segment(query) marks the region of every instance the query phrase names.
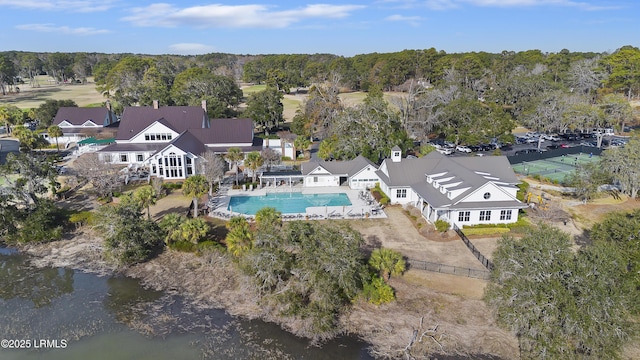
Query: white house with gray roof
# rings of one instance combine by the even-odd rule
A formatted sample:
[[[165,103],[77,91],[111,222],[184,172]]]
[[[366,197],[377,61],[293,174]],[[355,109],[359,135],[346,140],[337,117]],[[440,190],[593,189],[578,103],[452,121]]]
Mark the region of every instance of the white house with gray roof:
[[[304,177],[304,186],[309,187],[336,186],[347,185],[352,189],[360,189],[373,188],[380,180],[376,174],[378,167],[373,163],[362,156],[359,156],[354,159],[347,161],[312,161],[302,164],[301,168],[301,172]]]
[[[167,179],[183,179],[202,172],[200,164],[204,161],[203,154],[208,151],[220,154],[226,153],[230,147],[239,147],[243,152],[258,151],[262,150],[262,140],[254,136],[254,127],[251,119],[209,119],[206,113],[206,102],[200,106],[171,106],[161,107],[154,101],[154,107],[128,107],[124,110],[115,139],[115,143],[99,151],[101,158],[107,162],[135,167],[147,167],[151,176]]]
[[[436,152],[432,152],[421,158],[412,159],[402,158],[400,149],[394,146],[391,158],[384,161],[376,173],[380,180],[380,187],[390,198],[392,203],[414,205],[420,209],[424,218],[431,222],[441,219],[459,227],[487,223],[512,223],[517,221],[519,209],[526,208],[525,204],[516,199],[518,181],[506,157],[502,156],[472,157],[448,157]]]

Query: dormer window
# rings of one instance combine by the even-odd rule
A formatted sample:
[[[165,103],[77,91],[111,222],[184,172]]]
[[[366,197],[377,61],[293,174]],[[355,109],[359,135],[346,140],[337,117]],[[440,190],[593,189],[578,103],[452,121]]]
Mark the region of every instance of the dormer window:
[[[433,179],[432,180],[431,176],[428,175],[427,174],[426,179],[428,183],[432,183]]]

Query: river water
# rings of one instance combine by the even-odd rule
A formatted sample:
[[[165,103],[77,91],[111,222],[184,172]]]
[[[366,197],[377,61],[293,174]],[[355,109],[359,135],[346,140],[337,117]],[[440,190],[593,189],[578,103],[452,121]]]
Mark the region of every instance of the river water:
[[[27,256],[0,246],[0,339],[10,340],[10,345],[24,347],[20,349],[8,349],[4,340],[0,352],[0,360],[21,360],[44,359],[50,360],[119,359],[153,360],[196,359],[372,359],[367,352],[367,344],[351,337],[342,337],[318,347],[311,346],[308,340],[296,337],[269,323],[236,319],[217,309],[204,309],[194,306],[182,297],[143,288],[137,280],[124,277],[102,277],[65,268],[39,268],[31,265]]]

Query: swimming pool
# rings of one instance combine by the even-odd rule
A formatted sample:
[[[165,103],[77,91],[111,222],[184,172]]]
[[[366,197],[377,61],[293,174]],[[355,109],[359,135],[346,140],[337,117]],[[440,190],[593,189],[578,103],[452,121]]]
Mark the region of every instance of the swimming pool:
[[[255,215],[258,210],[265,207],[272,207],[284,214],[297,213],[305,213],[307,207],[338,206],[351,206],[352,204],[345,193],[311,194],[303,194],[300,192],[289,192],[285,193],[275,193],[262,196],[231,196],[228,209],[237,213],[241,213],[251,215]]]

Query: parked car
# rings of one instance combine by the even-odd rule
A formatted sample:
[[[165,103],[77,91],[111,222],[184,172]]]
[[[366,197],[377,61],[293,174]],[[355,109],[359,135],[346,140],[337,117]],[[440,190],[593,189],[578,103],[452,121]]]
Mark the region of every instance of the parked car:
[[[556,144],[550,144],[552,145],[547,145],[546,148],[550,150],[559,149],[560,147],[560,145]]]
[[[561,143],[559,146],[561,147],[559,148],[569,148],[570,146],[570,145],[565,143]]]
[[[458,145],[456,148],[456,152],[457,151],[465,153],[470,153],[472,152],[470,148],[466,146],[462,145]]]
[[[541,149],[520,149],[522,150],[517,150],[515,153],[515,155],[521,155],[531,153],[543,152],[543,150]]]
[[[444,155],[449,155],[453,154],[454,150],[452,148],[446,147],[440,147],[442,148],[438,148],[435,150]]]
[[[471,151],[474,152],[480,151],[480,147],[477,145],[470,145],[468,146]]]
[[[508,151],[513,150],[512,144],[508,143],[504,143],[506,144],[501,144],[503,145],[499,148],[503,151]]]

